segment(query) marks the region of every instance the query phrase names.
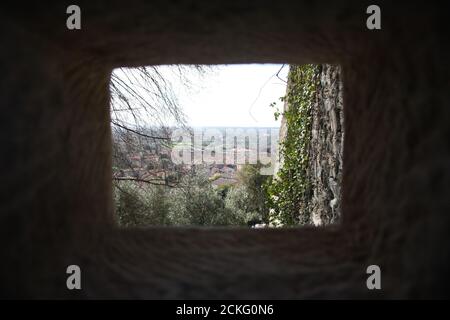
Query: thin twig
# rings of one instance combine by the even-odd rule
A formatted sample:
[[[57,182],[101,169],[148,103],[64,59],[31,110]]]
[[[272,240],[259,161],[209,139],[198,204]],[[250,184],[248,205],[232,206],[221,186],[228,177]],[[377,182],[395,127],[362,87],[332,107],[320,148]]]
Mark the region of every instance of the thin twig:
[[[130,128],[124,126],[114,121],[111,121],[112,124],[125,130],[136,134],[147,138],[163,140],[170,140],[170,138],[166,137],[161,137],[148,135],[137,131]]]

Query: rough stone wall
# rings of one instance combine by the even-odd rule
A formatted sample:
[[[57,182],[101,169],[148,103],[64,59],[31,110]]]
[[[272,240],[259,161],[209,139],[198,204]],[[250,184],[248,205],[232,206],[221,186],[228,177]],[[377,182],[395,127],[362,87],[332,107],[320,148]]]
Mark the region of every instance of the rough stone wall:
[[[307,178],[311,183],[311,191],[309,201],[301,206],[305,211],[310,213],[309,223],[319,226],[338,222],[341,212],[341,187],[343,163],[344,116],[343,111],[343,85],[340,66],[324,64],[318,67],[316,93],[311,106],[311,138],[309,152],[309,161]],[[282,115],[279,138],[281,144],[285,139],[289,128],[285,117]],[[279,151],[279,160],[275,166],[275,175],[283,165],[283,155]],[[283,108],[283,114],[289,110],[289,104],[285,102]],[[291,79],[289,79],[287,90],[289,90]]]
[[[340,67],[332,65],[321,65],[319,74],[320,82],[317,88],[317,95],[311,112],[312,118],[312,123],[309,168],[309,178],[312,184],[312,197],[309,206],[311,214],[311,220],[314,225],[321,225],[337,222],[341,214],[341,187],[343,163],[344,118],[343,109],[343,85],[341,77]]]
[[[201,3],[185,0],[80,1],[84,19],[81,31],[68,31],[65,27],[66,2],[23,4],[17,2],[17,9],[2,7],[0,23],[1,66],[0,91],[4,121],[0,127],[2,175],[0,213],[0,296],[28,298],[245,298],[249,299],[342,298],[441,298],[449,296],[450,236],[450,161],[449,54],[445,24],[447,12],[429,3],[378,1],[383,11],[383,30],[366,30],[364,23],[368,3],[357,1],[265,1],[210,1]],[[338,227],[249,230],[241,229],[152,228],[122,230],[114,226],[111,191],[111,142],[109,122],[108,79],[113,67],[179,63],[237,63],[338,63],[342,65],[345,95],[345,137],[341,223]],[[66,266],[77,263],[82,269],[82,290],[66,290]],[[366,290],[367,265],[378,264],[382,271],[382,290]]]

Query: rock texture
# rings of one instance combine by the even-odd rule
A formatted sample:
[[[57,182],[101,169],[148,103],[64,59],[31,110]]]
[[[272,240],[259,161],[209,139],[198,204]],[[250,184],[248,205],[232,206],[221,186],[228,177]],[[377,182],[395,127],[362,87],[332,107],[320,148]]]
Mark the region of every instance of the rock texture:
[[[0,23],[0,66],[2,70],[0,82],[4,123],[0,127],[2,177],[0,211],[0,298],[161,298],[182,299],[419,298],[448,298],[450,259],[450,110],[448,33],[443,25],[449,13],[429,2],[376,1],[382,8],[382,30],[367,30],[364,23],[366,7],[361,1],[325,1],[287,0],[213,1],[197,2],[184,0],[79,1],[84,16],[80,32],[65,29],[66,2],[37,2],[24,6],[16,0],[17,8],[2,7]],[[345,136],[341,223],[339,227],[268,229],[213,229],[179,228],[119,229],[114,225],[111,180],[111,139],[109,121],[109,72],[116,67],[182,63],[203,64],[236,62],[304,64],[330,62],[341,64],[345,83]],[[66,290],[67,265],[78,264],[82,270],[82,290]],[[382,269],[382,290],[368,290],[366,268],[374,263]]]
[[[307,196],[308,202],[302,204],[300,210],[309,213],[309,221],[307,217],[304,223],[310,223],[319,226],[338,222],[341,212],[341,188],[343,161],[344,120],[343,109],[343,87],[340,67],[336,65],[324,65],[318,66],[316,92],[311,107],[311,138],[309,152],[309,162],[307,174],[307,178],[311,183],[311,193]],[[286,118],[282,115],[279,137],[280,144],[286,139],[288,128]],[[275,167],[275,175],[283,165],[283,155],[280,151],[278,162]],[[289,110],[289,104],[285,102],[283,109],[284,114]]]
[[[314,225],[321,225],[337,222],[341,214],[341,188],[343,161],[344,120],[343,107],[343,86],[341,76],[340,67],[331,65],[322,65],[320,69],[320,83],[317,88],[316,100],[312,108],[312,123],[310,153],[309,170],[309,177],[312,183],[312,197],[309,206],[311,214],[311,220]]]

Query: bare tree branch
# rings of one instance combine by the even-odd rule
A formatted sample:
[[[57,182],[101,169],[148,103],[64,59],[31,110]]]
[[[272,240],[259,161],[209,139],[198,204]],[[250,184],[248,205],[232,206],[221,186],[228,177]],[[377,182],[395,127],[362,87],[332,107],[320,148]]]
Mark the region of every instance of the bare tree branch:
[[[132,129],[124,126],[112,120],[111,123],[116,126],[120,128],[138,135],[144,137],[153,139],[166,140],[170,140],[170,138],[166,137],[153,136],[149,135],[143,133]]]
[[[114,180],[125,180],[150,183],[160,185],[167,185],[165,178],[147,180],[147,176],[156,176],[156,172],[164,168],[167,177],[178,179],[178,168],[168,165],[162,157],[171,149],[170,137],[173,126],[187,128],[185,117],[182,108],[179,104],[174,86],[175,80],[178,87],[183,87],[187,90],[193,87],[193,75],[202,76],[206,69],[202,66],[189,66],[177,65],[170,68],[157,66],[141,67],[133,69],[123,68],[114,71],[111,77],[110,87],[111,97],[111,121],[113,132],[113,161],[115,170],[120,170],[130,176],[113,176]]]
[[[166,181],[163,179],[155,179],[154,181],[150,180],[137,178],[131,177],[113,177],[114,180],[119,181],[132,181],[145,183],[154,185],[163,186],[169,187],[172,188],[176,187],[176,184],[160,183],[154,182],[157,181]]]

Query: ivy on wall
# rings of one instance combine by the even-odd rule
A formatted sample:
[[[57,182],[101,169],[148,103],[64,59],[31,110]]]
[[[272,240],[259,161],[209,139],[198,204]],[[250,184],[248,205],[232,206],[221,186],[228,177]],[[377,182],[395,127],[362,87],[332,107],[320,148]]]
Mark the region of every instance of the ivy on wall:
[[[280,155],[283,160],[282,165],[275,179],[267,186],[268,196],[268,205],[270,209],[269,221],[272,226],[286,226],[310,223],[310,212],[308,205],[312,195],[311,183],[308,177],[309,149],[311,138],[311,128],[312,118],[311,111],[314,101],[319,78],[320,66],[309,64],[300,66],[291,65],[288,76],[288,87],[286,95],[279,99],[288,105],[282,115],[286,124],[287,131],[285,136],[280,142]],[[280,111],[275,111],[275,117],[280,116]]]

